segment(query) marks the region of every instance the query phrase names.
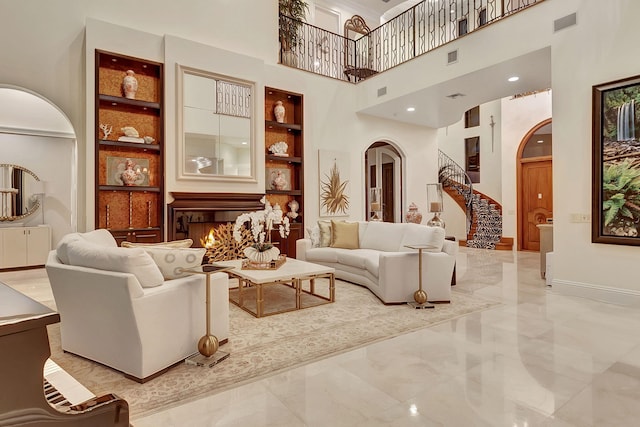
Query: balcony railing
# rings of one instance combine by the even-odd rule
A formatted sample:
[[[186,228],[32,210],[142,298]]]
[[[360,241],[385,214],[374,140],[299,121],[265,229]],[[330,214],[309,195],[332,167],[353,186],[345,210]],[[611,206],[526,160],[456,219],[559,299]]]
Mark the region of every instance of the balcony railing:
[[[510,16],[544,0],[425,0],[359,38],[354,40],[293,19],[284,15],[280,15],[280,28],[297,28],[297,42],[293,47],[281,42],[280,60],[282,64],[340,80],[357,82],[394,67],[479,29],[484,26]]]

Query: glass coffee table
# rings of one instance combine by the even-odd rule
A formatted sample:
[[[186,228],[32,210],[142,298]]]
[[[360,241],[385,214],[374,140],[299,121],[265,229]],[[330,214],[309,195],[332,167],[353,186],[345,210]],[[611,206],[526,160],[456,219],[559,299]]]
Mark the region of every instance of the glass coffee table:
[[[335,272],[333,268],[294,259],[287,258],[286,262],[276,269],[268,269],[262,270],[242,268],[242,260],[219,261],[214,264],[221,267],[234,267],[226,272],[229,276],[238,280],[238,287],[230,289],[230,301],[234,304],[256,317],[260,317],[313,307],[318,305],[330,303],[335,301]],[[316,290],[316,282],[317,278],[328,278],[329,286],[325,293],[321,293]]]

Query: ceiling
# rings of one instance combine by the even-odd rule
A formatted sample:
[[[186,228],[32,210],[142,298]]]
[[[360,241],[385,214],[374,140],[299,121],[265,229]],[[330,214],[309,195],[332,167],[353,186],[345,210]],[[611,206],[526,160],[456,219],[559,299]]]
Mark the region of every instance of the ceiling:
[[[448,126],[460,120],[465,111],[477,105],[498,99],[528,92],[544,90],[551,87],[551,55],[550,48],[544,48],[473,72],[402,96],[396,97],[359,111],[360,113],[422,126],[437,128]],[[327,4],[350,8],[365,16],[382,16],[387,13],[386,18],[393,17],[416,4],[419,0],[326,0]],[[377,89],[375,76],[364,83]],[[510,83],[507,79],[512,76],[518,76],[520,80]],[[414,107],[415,111],[411,112],[405,111],[409,107]],[[448,97],[455,94],[461,94],[456,97]],[[388,73],[395,72],[389,69]]]

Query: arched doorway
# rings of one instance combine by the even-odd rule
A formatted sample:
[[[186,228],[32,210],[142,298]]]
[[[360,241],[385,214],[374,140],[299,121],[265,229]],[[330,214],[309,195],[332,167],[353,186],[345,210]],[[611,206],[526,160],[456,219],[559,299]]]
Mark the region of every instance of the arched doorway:
[[[369,196],[372,188],[380,188],[382,201],[382,220],[386,222],[401,222],[402,218],[402,157],[399,151],[391,144],[383,141],[378,141],[369,146],[365,153],[365,168],[366,172],[365,183],[367,221],[374,214],[369,210],[370,203]]]
[[[42,223],[48,224],[51,228],[52,243],[54,247],[64,235],[77,230],[78,215],[77,186],[77,144],[76,133],[71,122],[64,112],[52,102],[40,94],[21,87],[0,83],[0,150],[3,162],[19,165],[32,171],[39,177],[42,184],[42,206],[41,217],[32,217],[23,223],[27,226]]]
[[[553,207],[552,150],[552,119],[547,119],[533,127],[522,140],[518,149],[516,162],[517,168],[517,183],[518,235],[517,250],[540,251],[540,235],[537,224],[547,223],[547,219],[552,218]]]

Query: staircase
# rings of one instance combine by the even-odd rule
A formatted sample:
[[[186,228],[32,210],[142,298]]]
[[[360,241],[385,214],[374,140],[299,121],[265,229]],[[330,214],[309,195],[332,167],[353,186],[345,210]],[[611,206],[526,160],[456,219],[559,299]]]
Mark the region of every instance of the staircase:
[[[500,204],[486,195],[473,189],[471,180],[463,169],[443,152],[439,151],[439,173],[438,178],[444,189],[466,213],[467,221],[467,241],[460,241],[460,245],[475,248],[505,250],[512,250],[513,244],[513,238],[502,237],[502,208]]]

